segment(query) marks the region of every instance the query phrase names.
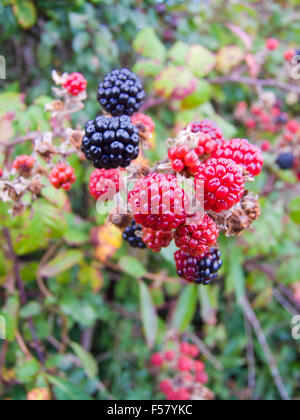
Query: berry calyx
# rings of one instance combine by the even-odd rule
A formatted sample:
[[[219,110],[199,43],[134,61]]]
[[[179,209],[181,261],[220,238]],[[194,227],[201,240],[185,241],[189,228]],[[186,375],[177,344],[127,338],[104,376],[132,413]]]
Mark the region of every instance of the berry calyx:
[[[278,48],[280,44],[278,40],[278,39],[273,38],[269,38],[266,42],[266,46],[268,50],[272,51],[278,49]]]
[[[119,192],[123,185],[121,175],[119,170],[115,169],[108,170],[102,169],[96,169],[91,173],[90,178],[89,185],[89,189],[91,196],[95,198],[96,200],[100,198],[103,202],[104,201],[112,200],[115,195]]]
[[[258,147],[254,145],[249,143],[247,139],[233,139],[229,141],[222,143],[215,152],[212,157],[215,158],[224,158],[233,160],[237,165],[241,165],[253,176],[258,176],[261,172],[264,161],[263,155],[261,151]]]
[[[67,91],[67,92],[73,96],[76,96],[85,91],[87,87],[87,82],[83,75],[80,73],[76,72],[69,75],[68,76],[66,80],[63,84],[63,86]]]
[[[143,227],[158,231],[162,230],[168,232],[178,227],[185,222],[189,205],[188,199],[184,191],[179,185],[175,175],[168,175],[157,173],[152,173],[138,180],[133,190],[129,193],[129,197],[128,201],[137,223],[141,224]]]
[[[196,194],[201,201],[202,197],[202,193],[201,188],[196,188],[202,181],[204,184],[204,205],[206,211],[211,210],[219,213],[229,209],[241,200],[244,192],[244,179],[240,169],[235,162],[229,159],[222,158],[216,159],[212,158],[202,164],[197,175],[195,176]]]
[[[178,275],[182,278],[186,280],[191,283],[201,284],[206,285],[210,284],[216,280],[218,276],[218,272],[222,266],[221,254],[219,250],[213,248],[204,255],[200,257],[194,257],[180,250],[175,253],[175,259]]]
[[[155,231],[151,229],[149,229],[143,228],[143,242],[146,244],[147,248],[148,248],[157,253],[161,251],[162,248],[165,248],[169,246],[173,239],[173,232]]]
[[[124,68],[120,70],[114,70],[105,77],[104,81],[99,84],[98,93],[98,100],[101,106],[109,113],[114,116],[126,115],[130,116],[139,111],[143,100],[145,97],[145,93],[141,82],[135,74]]]
[[[144,242],[142,238],[142,226],[137,224],[133,219],[131,225],[126,228],[123,233],[123,239],[128,242],[131,247],[134,248],[146,249],[146,245]]]
[[[223,133],[221,129],[219,128],[217,124],[207,119],[206,119],[199,122],[193,122],[189,124],[187,128],[193,133],[201,133],[208,134],[213,141],[223,141],[224,139]]]
[[[13,163],[13,168],[19,172],[23,174],[26,173],[30,173],[34,166],[35,162],[35,158],[31,156],[25,155],[21,155],[16,158]]]
[[[276,162],[280,169],[284,170],[288,170],[294,168],[295,158],[293,154],[294,153],[287,152],[279,155],[276,161]]]
[[[215,245],[216,242],[219,235],[219,231],[214,221],[206,214],[205,214],[202,221],[200,225],[183,225],[179,227],[176,231],[175,236],[175,245],[183,251],[193,256],[200,256],[202,255]]]
[[[60,163],[54,168],[53,168],[49,176],[50,181],[53,186],[57,189],[63,188],[65,191],[69,191],[76,180],[76,175],[75,177],[74,169],[70,166],[64,163]]]
[[[139,154],[139,131],[137,127],[131,123],[130,117],[125,116],[111,118],[103,116],[99,116],[93,121],[88,121],[85,126],[85,135],[83,139],[81,148],[87,159],[92,161],[93,165],[98,169],[114,169],[120,167],[124,168],[130,165],[132,160],[136,159]]]

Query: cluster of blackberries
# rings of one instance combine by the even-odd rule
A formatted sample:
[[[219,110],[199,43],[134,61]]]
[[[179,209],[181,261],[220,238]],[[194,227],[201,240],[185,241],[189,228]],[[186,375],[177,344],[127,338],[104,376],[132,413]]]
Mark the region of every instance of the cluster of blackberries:
[[[145,249],[147,245],[143,242],[142,237],[137,234],[138,232],[142,233],[142,226],[139,225],[133,220],[130,226],[127,227],[123,233],[123,239],[128,242],[131,247],[136,248]]]
[[[139,154],[139,131],[137,127],[131,123],[130,117],[124,115],[120,117],[111,117],[99,116],[93,121],[87,121],[85,128],[85,135],[82,142],[82,149],[87,159],[92,161],[96,169],[111,169],[121,167],[125,168],[130,165],[131,161],[137,158]]]
[[[120,70],[114,70],[106,76],[103,82],[99,84],[98,95],[98,99],[101,106],[114,117],[99,116],[94,120],[88,121],[85,126],[85,135],[83,139],[81,148],[87,159],[93,162],[96,169],[112,169],[121,167],[124,168],[129,166],[139,155],[139,129],[131,121],[130,116],[139,110],[145,95],[141,82],[135,74],[126,69]]]
[[[276,162],[280,169],[284,170],[288,170],[293,168],[294,166],[295,159],[293,154],[289,152],[287,152],[279,155]]]
[[[142,84],[136,75],[127,69],[117,70],[113,70],[113,71],[105,77],[104,81],[99,84],[98,93],[98,100],[101,106],[108,112],[114,116],[126,115],[130,116],[139,111],[140,108],[145,95]]]
[[[214,248],[210,248],[212,249],[202,257],[194,257],[185,253],[181,250],[177,251],[175,255],[175,259],[178,275],[183,278],[192,283],[207,285],[212,283],[217,280],[218,276],[218,272],[221,268],[223,264],[220,251]]]

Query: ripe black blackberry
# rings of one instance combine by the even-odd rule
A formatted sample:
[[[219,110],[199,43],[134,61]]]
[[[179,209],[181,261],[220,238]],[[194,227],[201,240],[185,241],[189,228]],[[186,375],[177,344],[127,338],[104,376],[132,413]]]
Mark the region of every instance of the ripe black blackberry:
[[[137,127],[131,123],[130,117],[124,115],[120,117],[111,117],[99,116],[93,121],[88,121],[85,126],[85,135],[83,139],[81,148],[87,159],[92,161],[96,169],[111,169],[120,167],[124,168],[130,165],[131,161],[137,158],[139,154],[139,131]]]
[[[104,81],[99,84],[98,91],[98,100],[101,106],[108,112],[114,116],[126,115],[130,116],[139,111],[140,108],[145,95],[142,84],[138,77],[127,69],[123,69],[119,70],[114,70],[105,77]]]
[[[212,249],[202,257],[195,257],[191,256],[180,250],[175,253],[175,259],[177,270],[179,276],[185,279],[189,282],[198,284],[207,285],[212,283],[217,280],[218,276],[218,272],[223,264],[221,258],[221,254],[219,250],[214,248],[210,248]]]
[[[143,242],[142,238],[142,226],[138,225],[133,219],[131,226],[128,226],[123,233],[123,239],[128,242],[131,247],[136,248],[145,249],[147,245]],[[140,236],[136,233],[140,232],[141,236]]]
[[[291,169],[293,168],[294,164],[294,156],[292,153],[288,152],[280,154],[276,161],[276,162],[280,169],[286,170]]]

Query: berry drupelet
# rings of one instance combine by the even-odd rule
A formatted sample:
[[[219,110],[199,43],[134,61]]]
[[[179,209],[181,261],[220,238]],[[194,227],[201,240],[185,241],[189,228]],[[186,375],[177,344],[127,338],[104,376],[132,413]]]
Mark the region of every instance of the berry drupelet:
[[[175,254],[175,259],[178,275],[186,280],[191,283],[206,285],[210,284],[217,280],[218,276],[218,272],[221,268],[223,264],[221,258],[221,252],[217,249],[213,248],[208,252],[200,257],[194,257],[189,255],[181,250],[177,251]]]
[[[129,166],[132,160],[135,160],[139,154],[139,131],[137,127],[131,123],[130,117],[124,115],[120,117],[112,117],[99,116],[93,121],[88,121],[85,126],[85,135],[83,139],[81,148],[87,159],[92,161],[94,165],[97,169],[114,169],[120,167],[124,168]]]
[[[141,107],[143,99],[145,98],[145,93],[141,82],[138,77],[127,69],[118,70],[114,70],[105,77],[104,81],[99,84],[98,93],[98,101],[103,108],[113,116],[128,115],[130,116],[139,111]]]
[[[295,159],[293,154],[289,152],[284,153],[280,154],[276,161],[276,162],[280,169],[284,170],[288,170],[293,168],[294,166]]]
[[[142,235],[142,226],[139,225],[133,220],[130,226],[127,227],[123,233],[123,239],[128,242],[131,247],[136,248],[145,249],[147,245],[143,242]],[[141,235],[142,236],[137,235],[138,231]]]

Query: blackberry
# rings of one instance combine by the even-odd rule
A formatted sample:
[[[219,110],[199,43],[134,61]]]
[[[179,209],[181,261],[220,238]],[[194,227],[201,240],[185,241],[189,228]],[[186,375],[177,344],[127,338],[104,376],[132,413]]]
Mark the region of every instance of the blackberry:
[[[101,106],[108,112],[114,116],[126,115],[130,116],[139,111],[143,100],[145,97],[145,93],[141,82],[135,74],[124,68],[120,70],[114,70],[105,77],[104,81],[99,84],[98,91],[98,100]]]
[[[292,153],[288,152],[287,153],[283,153],[279,155],[276,162],[280,169],[286,170],[291,169],[293,168],[294,164],[294,156]]]
[[[139,154],[139,131],[137,127],[131,123],[130,117],[124,115],[120,117],[111,117],[99,116],[93,121],[88,121],[85,126],[85,135],[83,139],[81,148],[87,159],[92,161],[96,169],[114,169],[120,167],[124,168],[130,165],[131,161],[137,158]]]
[[[201,257],[195,257],[191,256],[180,250],[175,253],[175,259],[178,275],[183,278],[190,282],[198,284],[207,285],[212,283],[217,280],[218,276],[218,272],[223,264],[221,258],[221,254],[219,250],[215,248],[210,248],[212,249]]]
[[[128,242],[131,247],[136,248],[145,249],[147,245],[143,242],[142,237],[136,233],[140,232],[142,236],[142,226],[137,224],[133,219],[131,226],[128,226],[123,233],[123,239]]]

